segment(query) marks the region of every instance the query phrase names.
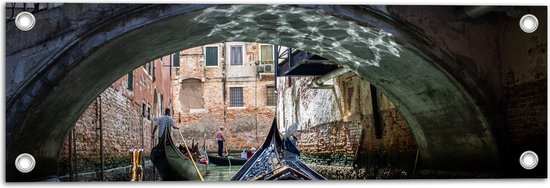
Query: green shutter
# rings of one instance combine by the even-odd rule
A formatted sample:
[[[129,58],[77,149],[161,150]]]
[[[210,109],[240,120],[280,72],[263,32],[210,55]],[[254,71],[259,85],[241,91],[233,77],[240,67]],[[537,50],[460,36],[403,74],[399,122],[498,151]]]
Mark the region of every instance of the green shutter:
[[[218,56],[217,47],[206,47],[205,50],[205,56],[206,66],[218,66]]]
[[[180,67],[180,61],[179,52],[177,52],[173,54],[173,67]]]
[[[127,76],[127,82],[128,80],[127,86],[128,90],[132,91],[133,89],[133,70],[129,72]]]

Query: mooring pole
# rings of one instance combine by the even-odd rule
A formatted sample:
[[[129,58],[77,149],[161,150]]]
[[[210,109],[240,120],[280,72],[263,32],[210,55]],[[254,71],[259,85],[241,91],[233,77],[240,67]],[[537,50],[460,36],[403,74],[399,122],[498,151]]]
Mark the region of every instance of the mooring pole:
[[[412,175],[413,177],[414,178],[416,171],[418,161],[419,155],[419,149],[417,149],[415,160],[413,171]]]

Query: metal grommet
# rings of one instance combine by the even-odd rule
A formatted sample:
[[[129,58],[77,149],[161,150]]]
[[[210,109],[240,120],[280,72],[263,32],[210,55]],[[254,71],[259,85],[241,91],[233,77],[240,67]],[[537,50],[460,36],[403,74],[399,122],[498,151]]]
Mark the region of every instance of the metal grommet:
[[[538,27],[538,20],[534,15],[530,14],[526,14],[521,18],[519,23],[520,27],[523,31],[527,33],[531,33],[535,31]]]
[[[34,169],[36,162],[33,156],[27,153],[23,153],[18,156],[15,161],[15,165],[18,170],[23,173],[27,173],[32,171]]]
[[[16,16],[15,21],[16,27],[23,31],[27,31],[31,30],[34,26],[36,22],[36,20],[33,14],[29,12],[23,11],[25,12],[21,12]]]
[[[525,151],[520,157],[520,163],[523,168],[529,170],[533,169],[537,166],[538,162],[538,157],[536,153],[532,151]]]

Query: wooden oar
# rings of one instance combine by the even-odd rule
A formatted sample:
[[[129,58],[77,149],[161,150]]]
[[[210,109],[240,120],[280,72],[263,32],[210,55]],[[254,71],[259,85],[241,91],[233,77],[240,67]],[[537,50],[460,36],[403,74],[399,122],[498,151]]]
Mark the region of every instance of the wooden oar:
[[[183,137],[180,129],[178,129],[178,131],[184,143],[184,145],[189,156],[192,162],[197,173],[200,180],[200,181],[204,181],[204,180],[196,164],[190,151],[189,150],[189,149],[185,141],[184,137]]]

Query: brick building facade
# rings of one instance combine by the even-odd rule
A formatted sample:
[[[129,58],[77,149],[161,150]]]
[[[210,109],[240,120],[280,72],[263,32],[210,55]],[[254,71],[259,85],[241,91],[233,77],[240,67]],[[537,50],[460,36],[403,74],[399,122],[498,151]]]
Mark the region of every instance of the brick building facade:
[[[214,135],[220,126],[225,126],[226,147],[234,151],[241,151],[246,148],[257,147],[261,144],[274,118],[276,107],[276,96],[274,88],[273,59],[273,45],[265,44],[238,42],[229,42],[206,45],[184,50],[173,56],[179,56],[180,61],[174,64],[172,85],[174,94],[173,98],[174,116],[176,123],[182,127],[181,131],[184,137],[189,140],[194,139],[201,143],[205,142],[208,150],[217,150],[217,145]],[[173,136],[177,141],[181,140],[180,136]]]
[[[164,108],[171,106],[172,102],[171,97],[172,93],[171,86],[171,74],[172,56],[168,55],[152,61],[124,75],[99,95],[86,109],[82,114],[72,130],[68,135],[64,144],[62,154],[59,160],[60,170],[59,175],[62,180],[70,180],[73,173],[72,181],[101,181],[101,162],[103,158],[103,169],[112,172],[104,174],[104,180],[130,180],[128,169],[131,157],[129,153],[130,149],[144,149],[145,158],[148,159],[153,143],[150,137],[152,130],[152,122],[160,115]],[[145,169],[151,172],[151,167],[148,161]],[[104,152],[102,157],[101,150]]]

